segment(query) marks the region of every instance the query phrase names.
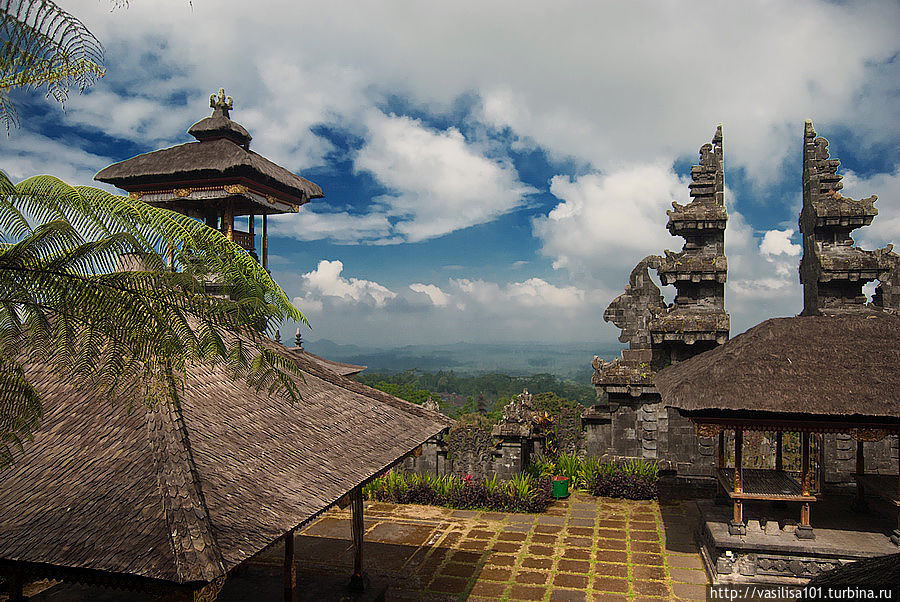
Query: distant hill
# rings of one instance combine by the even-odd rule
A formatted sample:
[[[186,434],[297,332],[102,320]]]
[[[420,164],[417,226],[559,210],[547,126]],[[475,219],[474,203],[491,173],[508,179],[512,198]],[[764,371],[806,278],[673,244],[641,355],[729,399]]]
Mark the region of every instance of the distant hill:
[[[530,343],[512,344],[487,344],[461,343],[438,345],[414,345],[392,348],[380,348],[338,344],[326,339],[303,343],[305,347],[311,352],[329,359],[367,366],[371,372],[400,372],[413,369],[425,372],[435,372],[439,370],[451,370],[460,374],[479,374],[497,372],[512,375],[527,375],[539,373],[548,373],[563,379],[589,383],[592,372],[591,361],[594,354],[608,360],[618,355],[621,345],[580,343],[560,344]]]

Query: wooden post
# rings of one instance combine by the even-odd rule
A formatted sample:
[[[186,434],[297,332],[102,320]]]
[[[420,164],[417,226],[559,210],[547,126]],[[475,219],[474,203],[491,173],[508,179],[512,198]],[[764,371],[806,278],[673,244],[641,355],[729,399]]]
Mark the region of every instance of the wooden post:
[[[810,495],[810,455],[809,450],[810,436],[808,432],[801,432],[801,483],[802,495],[806,496]]]
[[[262,236],[262,267],[268,272],[268,247],[267,224],[267,214],[262,214],[262,227],[263,231]]]
[[[805,496],[809,496],[811,491],[810,458],[810,436],[809,432],[801,432],[801,494]],[[795,534],[798,539],[815,539],[810,523],[810,503],[804,500],[801,504],[800,524],[796,530]]]
[[[27,599],[24,596],[24,580],[22,574],[17,565],[10,576],[9,593],[9,602],[23,602]]]
[[[350,581],[350,589],[354,591],[363,591],[365,587],[363,572],[363,559],[364,525],[362,489],[360,485],[350,491],[352,517],[351,518],[351,530],[354,553],[354,569]]]
[[[741,427],[736,427],[734,435],[734,468],[733,491],[735,495],[743,493],[742,470],[742,455],[743,431]],[[742,505],[742,500],[737,497],[733,497],[733,518],[729,526],[729,533],[732,535],[746,535],[746,527],[743,520]]]
[[[891,540],[895,545],[900,546],[900,504],[897,507],[897,529],[891,534]],[[898,472],[897,495],[897,500],[900,500],[900,457],[898,457]],[[898,434],[898,449],[900,449],[900,434]]]
[[[783,432],[779,430],[776,434],[776,439],[775,443],[776,447],[775,466],[775,470],[779,471],[783,471]]]
[[[718,435],[717,458],[717,468],[720,469],[725,468],[725,452],[724,448],[725,444],[725,435],[724,431],[720,431]]]
[[[227,207],[224,212],[223,217],[223,230],[225,235],[228,240],[233,241],[234,237],[233,230],[234,232],[234,213],[232,207]]]
[[[864,442],[859,439],[856,443],[856,459],[857,493],[855,507],[856,510],[860,511],[864,510],[866,506],[865,493],[865,488],[862,482],[862,478],[865,473]]]
[[[283,577],[284,595],[285,602],[294,602],[296,596],[297,574],[297,569],[295,560],[294,539],[295,530],[291,529],[284,537],[284,548],[285,548]]]

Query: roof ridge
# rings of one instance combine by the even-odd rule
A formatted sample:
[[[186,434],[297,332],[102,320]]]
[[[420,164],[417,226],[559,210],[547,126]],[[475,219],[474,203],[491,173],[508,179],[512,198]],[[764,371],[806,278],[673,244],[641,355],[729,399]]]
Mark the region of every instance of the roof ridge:
[[[189,442],[188,435],[181,410],[168,403],[162,403],[149,411],[147,417],[148,438],[152,449],[160,495],[162,500],[169,540],[175,560],[175,569],[179,579],[183,582],[200,580],[208,582],[225,573],[223,555],[216,539]]]
[[[297,353],[286,354],[299,365],[303,371],[343,389],[375,399],[414,416],[428,419],[448,425],[454,421],[443,414],[389,394],[332,371]]]

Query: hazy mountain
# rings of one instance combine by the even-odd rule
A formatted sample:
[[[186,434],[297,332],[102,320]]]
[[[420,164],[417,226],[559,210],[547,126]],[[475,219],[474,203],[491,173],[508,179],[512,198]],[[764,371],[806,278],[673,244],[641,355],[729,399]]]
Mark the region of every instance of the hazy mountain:
[[[562,378],[580,381],[589,380],[592,372],[591,363],[594,354],[608,360],[618,355],[620,345],[580,343],[560,344],[528,343],[512,344],[485,344],[461,343],[438,345],[414,345],[392,348],[380,348],[338,344],[326,339],[303,343],[304,347],[314,353],[330,359],[367,366],[372,372],[396,372],[412,369],[428,372],[451,370],[463,374],[497,372],[514,375],[521,374],[549,373]]]

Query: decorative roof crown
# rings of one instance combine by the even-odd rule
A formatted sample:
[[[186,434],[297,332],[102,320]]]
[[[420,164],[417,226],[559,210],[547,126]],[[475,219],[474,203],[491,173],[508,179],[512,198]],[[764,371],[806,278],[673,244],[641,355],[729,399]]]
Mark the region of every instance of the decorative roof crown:
[[[229,119],[229,113],[233,106],[233,98],[230,96],[225,97],[224,88],[220,88],[217,95],[215,94],[210,95],[210,107],[214,109],[212,115],[213,116],[222,116]]]
[[[197,122],[187,132],[200,141],[211,140],[226,138],[247,149],[252,138],[248,131],[238,123],[230,120],[230,112],[233,108],[233,97],[225,95],[224,88],[220,88],[217,94],[210,95],[210,106],[213,110],[212,115]]]

